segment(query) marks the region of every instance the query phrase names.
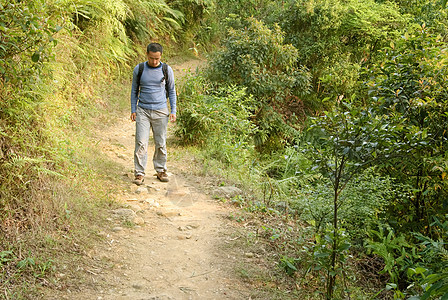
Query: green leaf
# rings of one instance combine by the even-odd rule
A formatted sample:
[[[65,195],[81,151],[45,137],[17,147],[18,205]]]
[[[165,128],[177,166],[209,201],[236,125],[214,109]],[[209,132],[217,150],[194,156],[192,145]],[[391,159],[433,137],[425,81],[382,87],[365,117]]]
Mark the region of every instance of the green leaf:
[[[297,269],[290,261],[286,261],[287,266],[291,269],[295,271],[297,271]]]
[[[36,264],[33,258],[28,258],[30,257],[26,258],[18,263],[17,265],[19,268],[23,268],[30,265],[30,266],[34,266]]]
[[[343,251],[344,251],[348,250],[351,246],[351,244],[347,243],[345,243],[341,245],[338,249],[338,250],[342,252]]]
[[[428,270],[426,269],[421,267],[417,267],[415,270],[415,274],[422,274],[426,272]]]
[[[397,285],[393,283],[389,283],[386,285],[386,289],[387,291],[392,290],[397,288]]]
[[[35,52],[32,56],[31,58],[33,62],[37,63],[38,62],[40,58],[40,54],[39,52]]]
[[[330,254],[331,253],[326,253],[318,252],[313,255],[317,258],[324,258],[329,256]]]

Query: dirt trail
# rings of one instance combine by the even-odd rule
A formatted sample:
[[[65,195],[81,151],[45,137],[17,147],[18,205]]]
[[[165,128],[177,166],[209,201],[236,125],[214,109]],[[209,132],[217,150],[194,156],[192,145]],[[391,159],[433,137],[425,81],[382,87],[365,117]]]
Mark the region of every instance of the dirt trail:
[[[111,213],[109,228],[104,229],[105,242],[91,250],[87,255],[92,258],[92,265],[83,270],[87,275],[85,281],[74,291],[65,291],[65,295],[58,295],[57,299],[176,299],[250,299],[249,293],[234,273],[235,258],[225,246],[233,239],[230,235],[232,229],[228,220],[229,208],[215,200],[203,190],[203,181],[183,174],[183,163],[168,159],[169,184],[160,182],[153,175],[152,162],[149,158],[144,185],[138,187],[131,183],[132,176],[135,123],[131,123],[127,115],[119,120],[100,137],[100,145],[104,154],[123,165],[123,191],[119,191],[119,200],[127,210],[121,210],[122,214],[136,212],[132,217],[137,226],[126,226],[126,222]],[[173,67],[176,75],[193,65],[189,65]],[[152,158],[152,145],[148,156]],[[172,132],[172,123],[168,130]]]

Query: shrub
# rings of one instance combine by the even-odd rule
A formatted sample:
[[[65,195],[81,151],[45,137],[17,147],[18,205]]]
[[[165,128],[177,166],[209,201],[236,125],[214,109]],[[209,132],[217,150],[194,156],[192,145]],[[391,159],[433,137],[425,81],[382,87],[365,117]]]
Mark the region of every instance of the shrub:
[[[253,104],[253,97],[246,94],[245,90],[232,87],[223,88],[205,93],[204,88],[206,81],[201,76],[191,78],[185,85],[184,92],[180,94],[179,102],[180,102],[178,127],[176,133],[184,143],[201,145],[208,148],[209,155],[216,159],[228,163],[234,161],[229,158],[237,153],[251,152],[252,146],[251,137],[253,133],[254,129],[249,120],[250,114],[250,110]]]
[[[409,186],[411,193],[408,197],[396,202],[391,213],[391,219],[402,226],[401,230],[405,232],[419,228],[422,232],[429,228],[432,216],[444,216],[447,212],[447,182],[446,177],[447,171],[446,156],[448,149],[447,137],[448,117],[447,85],[448,79],[448,71],[445,64],[447,57],[445,45],[440,38],[429,33],[423,24],[420,34],[410,35],[405,35],[389,48],[384,49],[387,59],[374,67],[369,75],[374,79],[369,82],[370,94],[373,98],[370,104],[384,120],[384,124],[394,130],[390,138],[393,146],[390,150],[389,160],[377,163],[384,173],[388,174],[404,186]]]
[[[291,141],[296,131],[298,125],[297,121],[304,118],[305,109],[300,98],[309,91],[309,77],[306,70],[298,66],[297,55],[297,50],[292,46],[284,43],[284,34],[277,25],[270,29],[260,21],[249,17],[247,20],[229,19],[228,34],[223,43],[222,49],[216,52],[212,57],[206,74],[209,79],[222,85],[236,85],[246,89],[247,93],[253,95],[256,100],[255,104],[252,108],[254,117],[252,122],[258,127],[255,136],[255,142],[257,149],[261,152],[269,152],[281,148],[287,141]]]
[[[362,88],[358,84],[359,72],[361,68],[382,58],[378,55],[378,50],[400,36],[403,30],[412,30],[412,22],[409,27],[409,19],[405,16],[401,15],[396,4],[388,1],[362,1],[352,0],[346,1],[334,0],[330,1],[324,0],[311,1],[305,0],[291,0],[286,3],[283,11],[278,17],[278,22],[286,34],[286,42],[292,44],[297,50],[297,60],[309,69],[312,75],[313,89],[316,94],[310,99],[314,106],[319,107],[319,102],[328,97],[335,99],[342,95],[349,98],[359,93]]]
[[[351,180],[341,194],[341,201],[339,209],[339,215],[340,221],[350,238],[362,246],[362,241],[366,236],[366,228],[374,228],[384,220],[390,198],[393,190],[393,186],[390,179],[382,177],[377,174],[371,169],[370,169]],[[326,185],[318,182],[308,182],[308,184],[302,186],[296,198],[292,201],[291,208],[296,209],[300,212],[302,218],[315,226],[316,231],[324,230],[328,223],[329,225],[333,218],[332,195],[332,188]]]

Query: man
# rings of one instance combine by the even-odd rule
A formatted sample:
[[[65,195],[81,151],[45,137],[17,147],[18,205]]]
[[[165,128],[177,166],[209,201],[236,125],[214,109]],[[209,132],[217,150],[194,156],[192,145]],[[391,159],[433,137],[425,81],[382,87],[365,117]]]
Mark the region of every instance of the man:
[[[134,154],[135,178],[133,182],[138,185],[143,185],[147,160],[148,142],[151,129],[153,134],[155,147],[153,158],[153,163],[157,178],[163,182],[168,182],[167,169],[166,165],[167,159],[166,138],[168,119],[172,122],[176,122],[176,95],[174,75],[172,68],[168,66],[167,71],[168,78],[164,78],[161,59],[163,49],[161,45],[157,43],[152,43],[147,46],[147,62],[144,63],[144,67],[139,80],[139,64],[134,68],[131,95],[131,121],[136,121],[135,149]],[[168,111],[167,98],[169,98],[171,112]],[[164,87],[168,82],[168,88]]]

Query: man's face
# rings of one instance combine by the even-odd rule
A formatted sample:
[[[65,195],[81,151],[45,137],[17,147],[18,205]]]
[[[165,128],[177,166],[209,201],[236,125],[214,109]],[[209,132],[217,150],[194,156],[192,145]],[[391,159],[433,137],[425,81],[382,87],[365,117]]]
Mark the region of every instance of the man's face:
[[[151,52],[151,51],[147,53],[148,62],[149,66],[154,67],[158,67],[160,63],[161,55],[161,53],[159,52]]]

